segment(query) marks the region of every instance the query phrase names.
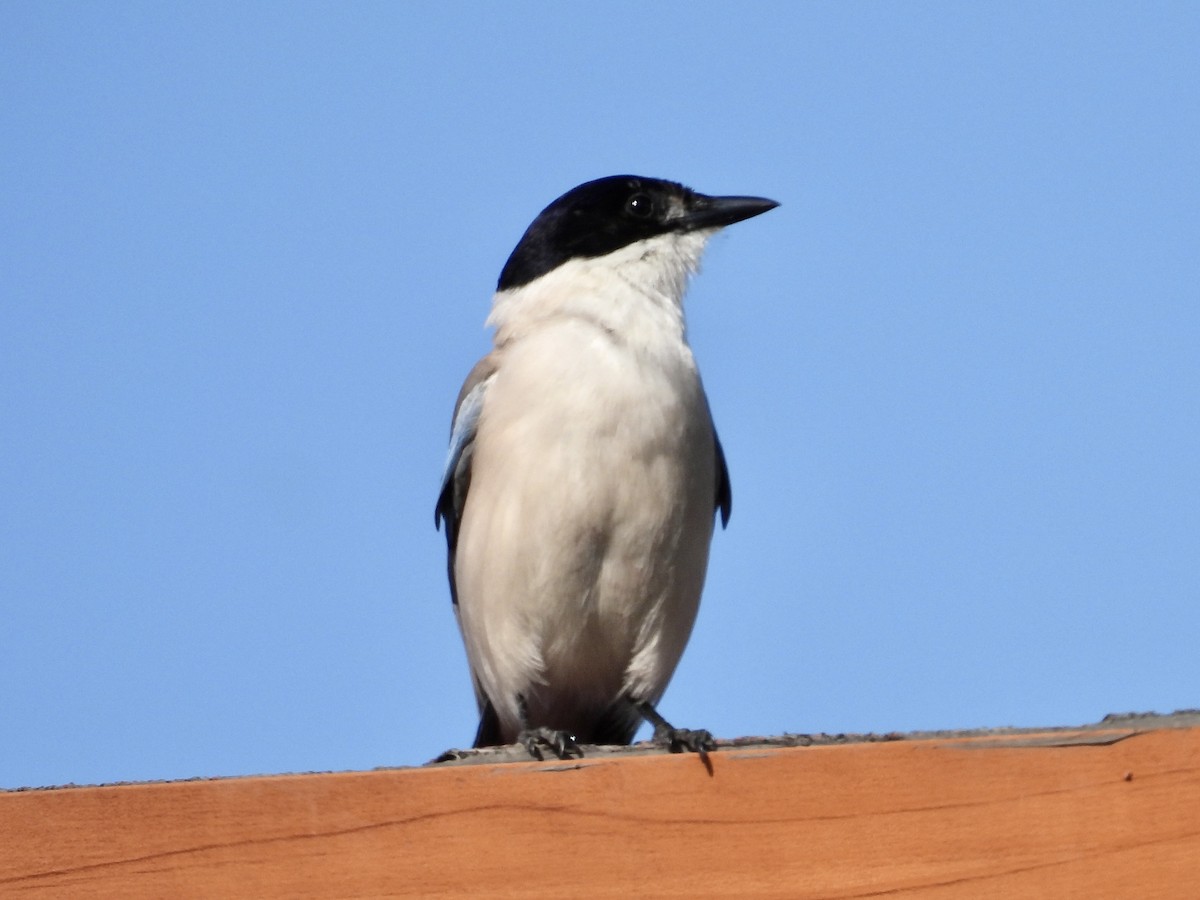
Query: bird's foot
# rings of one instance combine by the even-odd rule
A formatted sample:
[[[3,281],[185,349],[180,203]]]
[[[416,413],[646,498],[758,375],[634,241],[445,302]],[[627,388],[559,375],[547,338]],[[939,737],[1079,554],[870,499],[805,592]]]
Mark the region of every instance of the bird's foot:
[[[715,739],[709,731],[701,729],[697,730],[675,728],[660,714],[651,702],[630,697],[628,701],[641,716],[654,727],[652,742],[673,753],[691,752],[700,754],[707,766],[707,753],[717,749]]]
[[[517,741],[526,748],[532,757],[539,760],[545,759],[543,750],[549,750],[560,760],[583,757],[583,753],[574,736],[567,732],[544,727],[527,728],[518,734]]]
[[[653,737],[655,743],[673,753],[690,752],[702,754],[716,750],[716,742],[712,734],[706,730],[681,729],[668,726],[664,728],[656,728]]]
[[[472,752],[455,748],[452,748],[445,751],[430,762],[434,764],[461,760],[467,758]]]

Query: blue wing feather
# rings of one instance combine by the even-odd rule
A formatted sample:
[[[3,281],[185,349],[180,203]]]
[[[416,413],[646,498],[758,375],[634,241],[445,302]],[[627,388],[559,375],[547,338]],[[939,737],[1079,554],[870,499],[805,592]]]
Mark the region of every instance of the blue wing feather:
[[[726,527],[731,516],[732,497],[731,484],[724,452],[714,427],[713,434],[715,445],[717,475],[716,494],[716,507],[720,512],[722,528]]]
[[[470,375],[459,398],[452,427],[450,442],[435,511],[435,527],[444,525],[448,552],[448,572],[453,603],[458,604],[454,568],[458,531],[470,484],[474,442],[487,388],[494,373],[494,366],[484,366],[485,360]]]

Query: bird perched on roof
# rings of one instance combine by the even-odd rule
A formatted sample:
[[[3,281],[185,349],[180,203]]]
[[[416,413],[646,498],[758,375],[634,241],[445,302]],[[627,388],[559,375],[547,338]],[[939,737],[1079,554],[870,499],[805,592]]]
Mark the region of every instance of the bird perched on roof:
[[[476,748],[520,742],[538,759],[547,750],[561,758],[581,754],[579,743],[629,744],[643,719],[654,725],[655,740],[670,749],[704,752],[715,747],[711,733],[673,728],[656,710],[692,630],[703,586],[716,513],[726,525],[732,508],[729,476],[695,360],[686,340],[683,296],[708,240],[719,229],[775,208],[777,202],[757,197],[705,195],[668,180],[615,175],[579,185],[548,205],[531,224],[502,269],[488,322],[494,329],[494,349],[474,366],[459,394],[435,521],[445,525],[451,595],[465,645],[480,713]]]

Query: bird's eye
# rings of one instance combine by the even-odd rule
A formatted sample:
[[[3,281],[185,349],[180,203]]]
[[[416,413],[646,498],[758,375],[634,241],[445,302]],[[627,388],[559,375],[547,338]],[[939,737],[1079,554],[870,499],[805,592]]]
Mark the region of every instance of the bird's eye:
[[[637,193],[630,197],[626,203],[626,212],[633,217],[643,219],[649,218],[654,213],[654,204],[652,199],[649,195],[642,193]]]

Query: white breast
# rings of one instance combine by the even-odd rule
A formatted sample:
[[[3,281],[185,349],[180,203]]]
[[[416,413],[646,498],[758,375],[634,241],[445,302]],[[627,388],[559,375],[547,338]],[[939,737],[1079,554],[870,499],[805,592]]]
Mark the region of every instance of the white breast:
[[[516,734],[516,694],[524,694],[533,720],[554,727],[579,731],[573,720],[598,715],[624,692],[656,703],[667,684],[690,633],[702,589],[713,522],[716,477],[715,446],[707,405],[691,352],[685,343],[680,298],[695,259],[677,257],[664,278],[630,282],[629,275],[648,265],[644,247],[611,265],[580,266],[580,279],[528,286],[524,296],[498,298],[495,319],[502,358],[479,421],[470,489],[459,534],[456,563],[459,608],[472,667],[509,733]],[[551,287],[575,286],[555,299]]]

